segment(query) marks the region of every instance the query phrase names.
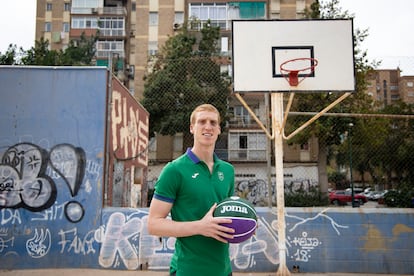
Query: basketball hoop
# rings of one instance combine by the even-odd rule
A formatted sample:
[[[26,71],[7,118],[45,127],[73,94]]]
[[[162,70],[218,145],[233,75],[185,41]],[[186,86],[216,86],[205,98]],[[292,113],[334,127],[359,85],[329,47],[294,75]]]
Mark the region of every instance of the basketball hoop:
[[[298,84],[313,73],[315,68],[318,64],[318,61],[314,58],[296,58],[294,59],[288,60],[284,62],[280,65],[280,70],[282,74],[288,81],[291,86],[298,86]],[[290,63],[290,68],[286,65]],[[300,75],[299,72],[304,72]],[[300,79],[299,81],[299,77],[303,77]],[[299,67],[299,69],[296,68]]]

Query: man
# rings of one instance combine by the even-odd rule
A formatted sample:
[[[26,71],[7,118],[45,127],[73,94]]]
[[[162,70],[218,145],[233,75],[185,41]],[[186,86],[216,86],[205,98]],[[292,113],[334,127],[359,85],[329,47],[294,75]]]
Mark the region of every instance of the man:
[[[213,217],[213,213],[217,203],[223,199],[233,195],[234,191],[234,167],[227,162],[220,160],[214,153],[216,140],[221,132],[220,125],[220,115],[217,109],[209,104],[204,104],[195,108],[190,118],[190,131],[194,137],[193,147],[184,154],[164,167],[156,184],[154,195],[149,209],[148,230],[150,234],[162,237],[176,237],[175,252],[171,260],[170,275],[183,276],[225,276],[232,275],[227,238],[233,238],[234,229],[219,225],[223,223],[230,223],[231,219]],[[166,218],[171,212],[171,219]]]

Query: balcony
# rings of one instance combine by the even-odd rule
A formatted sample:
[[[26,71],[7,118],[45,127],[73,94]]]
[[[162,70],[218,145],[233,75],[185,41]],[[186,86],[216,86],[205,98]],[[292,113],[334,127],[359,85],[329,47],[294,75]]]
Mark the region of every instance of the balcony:
[[[253,150],[245,149],[239,149],[235,150],[229,149],[228,152],[228,160],[231,161],[253,162],[262,162],[266,161],[266,149],[251,149]]]
[[[229,119],[229,128],[234,129],[259,129],[260,127],[254,119],[249,116],[235,116]]]
[[[72,7],[71,12],[71,14],[83,14],[88,15],[92,14],[101,15],[120,15],[125,16],[127,15],[127,11],[125,7],[98,7],[94,8],[86,7]]]

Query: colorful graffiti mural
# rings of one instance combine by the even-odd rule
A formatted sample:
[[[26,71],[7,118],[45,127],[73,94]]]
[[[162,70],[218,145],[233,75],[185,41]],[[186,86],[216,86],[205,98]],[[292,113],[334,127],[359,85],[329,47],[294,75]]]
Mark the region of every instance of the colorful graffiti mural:
[[[118,161],[130,159],[144,166],[147,157],[140,153],[146,148],[147,138],[140,137],[147,131],[147,120],[123,104],[123,99],[115,97],[119,110],[118,121],[112,124],[117,134],[117,142],[106,140],[108,102],[107,101],[108,78],[106,68],[0,67],[1,96],[0,112],[0,269],[83,268],[94,268],[128,270],[167,270],[173,252],[175,239],[171,237],[158,237],[149,235],[147,231],[148,208],[128,208],[104,207],[103,201],[112,194],[105,190],[105,180],[108,176],[105,160],[107,143],[113,146]],[[414,212],[410,209],[320,208],[286,208],[287,264],[289,268],[297,267],[306,272],[327,272],[412,274],[414,270]],[[276,208],[258,207],[259,226],[255,235],[243,243],[230,245],[230,253],[234,271],[253,272],[275,272],[279,263],[277,215]],[[241,180],[236,189],[248,192],[252,201],[266,196],[266,186],[260,180],[245,183]],[[128,178],[133,174],[131,164],[126,163],[119,167],[119,175]],[[133,119],[140,118],[137,126],[128,125]]]
[[[402,274],[409,273],[413,267],[412,255],[407,254],[412,246],[414,227],[397,222],[410,222],[413,213],[400,211],[395,213],[368,210],[364,212],[352,210],[344,212],[345,208],[309,208],[305,210],[298,208],[287,208],[286,218],[287,224],[287,262],[289,267],[295,266],[309,272],[397,273]],[[55,231],[52,227],[36,228],[32,234],[25,237],[13,234],[10,229],[21,226],[21,219],[10,219],[13,212],[15,217],[23,217],[21,213],[27,211],[16,209],[2,209],[2,225],[0,229],[0,261],[12,256],[17,259],[32,258],[31,266],[26,266],[22,263],[13,268],[44,268],[35,260],[53,258],[53,254],[78,261],[87,256],[93,256],[92,261],[85,267],[130,270],[148,269],[153,270],[167,270],[174,250],[175,239],[170,237],[158,237],[149,235],[146,228],[148,209],[118,208],[103,208],[102,213],[102,225],[96,228],[80,231],[83,227],[81,222],[74,226],[69,226],[65,219],[61,217],[59,230]],[[230,245],[230,254],[234,271],[253,272],[270,272],[276,270],[279,262],[276,210],[261,207],[257,209],[259,220],[259,227],[255,235],[243,243]],[[24,240],[25,250],[20,250],[15,242],[20,239]],[[379,266],[374,257],[382,257],[385,263],[383,267]],[[68,267],[68,263],[62,260],[57,267]],[[350,267],[349,263],[359,263],[364,265]],[[0,268],[10,268],[2,262]],[[368,217],[370,222],[363,222]],[[399,266],[402,262],[406,266]]]

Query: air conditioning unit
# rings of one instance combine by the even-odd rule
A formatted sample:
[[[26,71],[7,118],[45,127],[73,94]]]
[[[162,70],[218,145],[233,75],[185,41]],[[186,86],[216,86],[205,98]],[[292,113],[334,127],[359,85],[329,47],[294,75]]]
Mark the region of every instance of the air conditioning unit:
[[[92,13],[93,14],[97,14],[98,12],[98,8],[92,8],[91,14]]]
[[[134,79],[135,71],[135,66],[133,65],[127,65],[126,68],[127,74],[129,79]]]
[[[173,25],[173,30],[177,30],[181,28],[182,28],[182,23],[174,22]]]

